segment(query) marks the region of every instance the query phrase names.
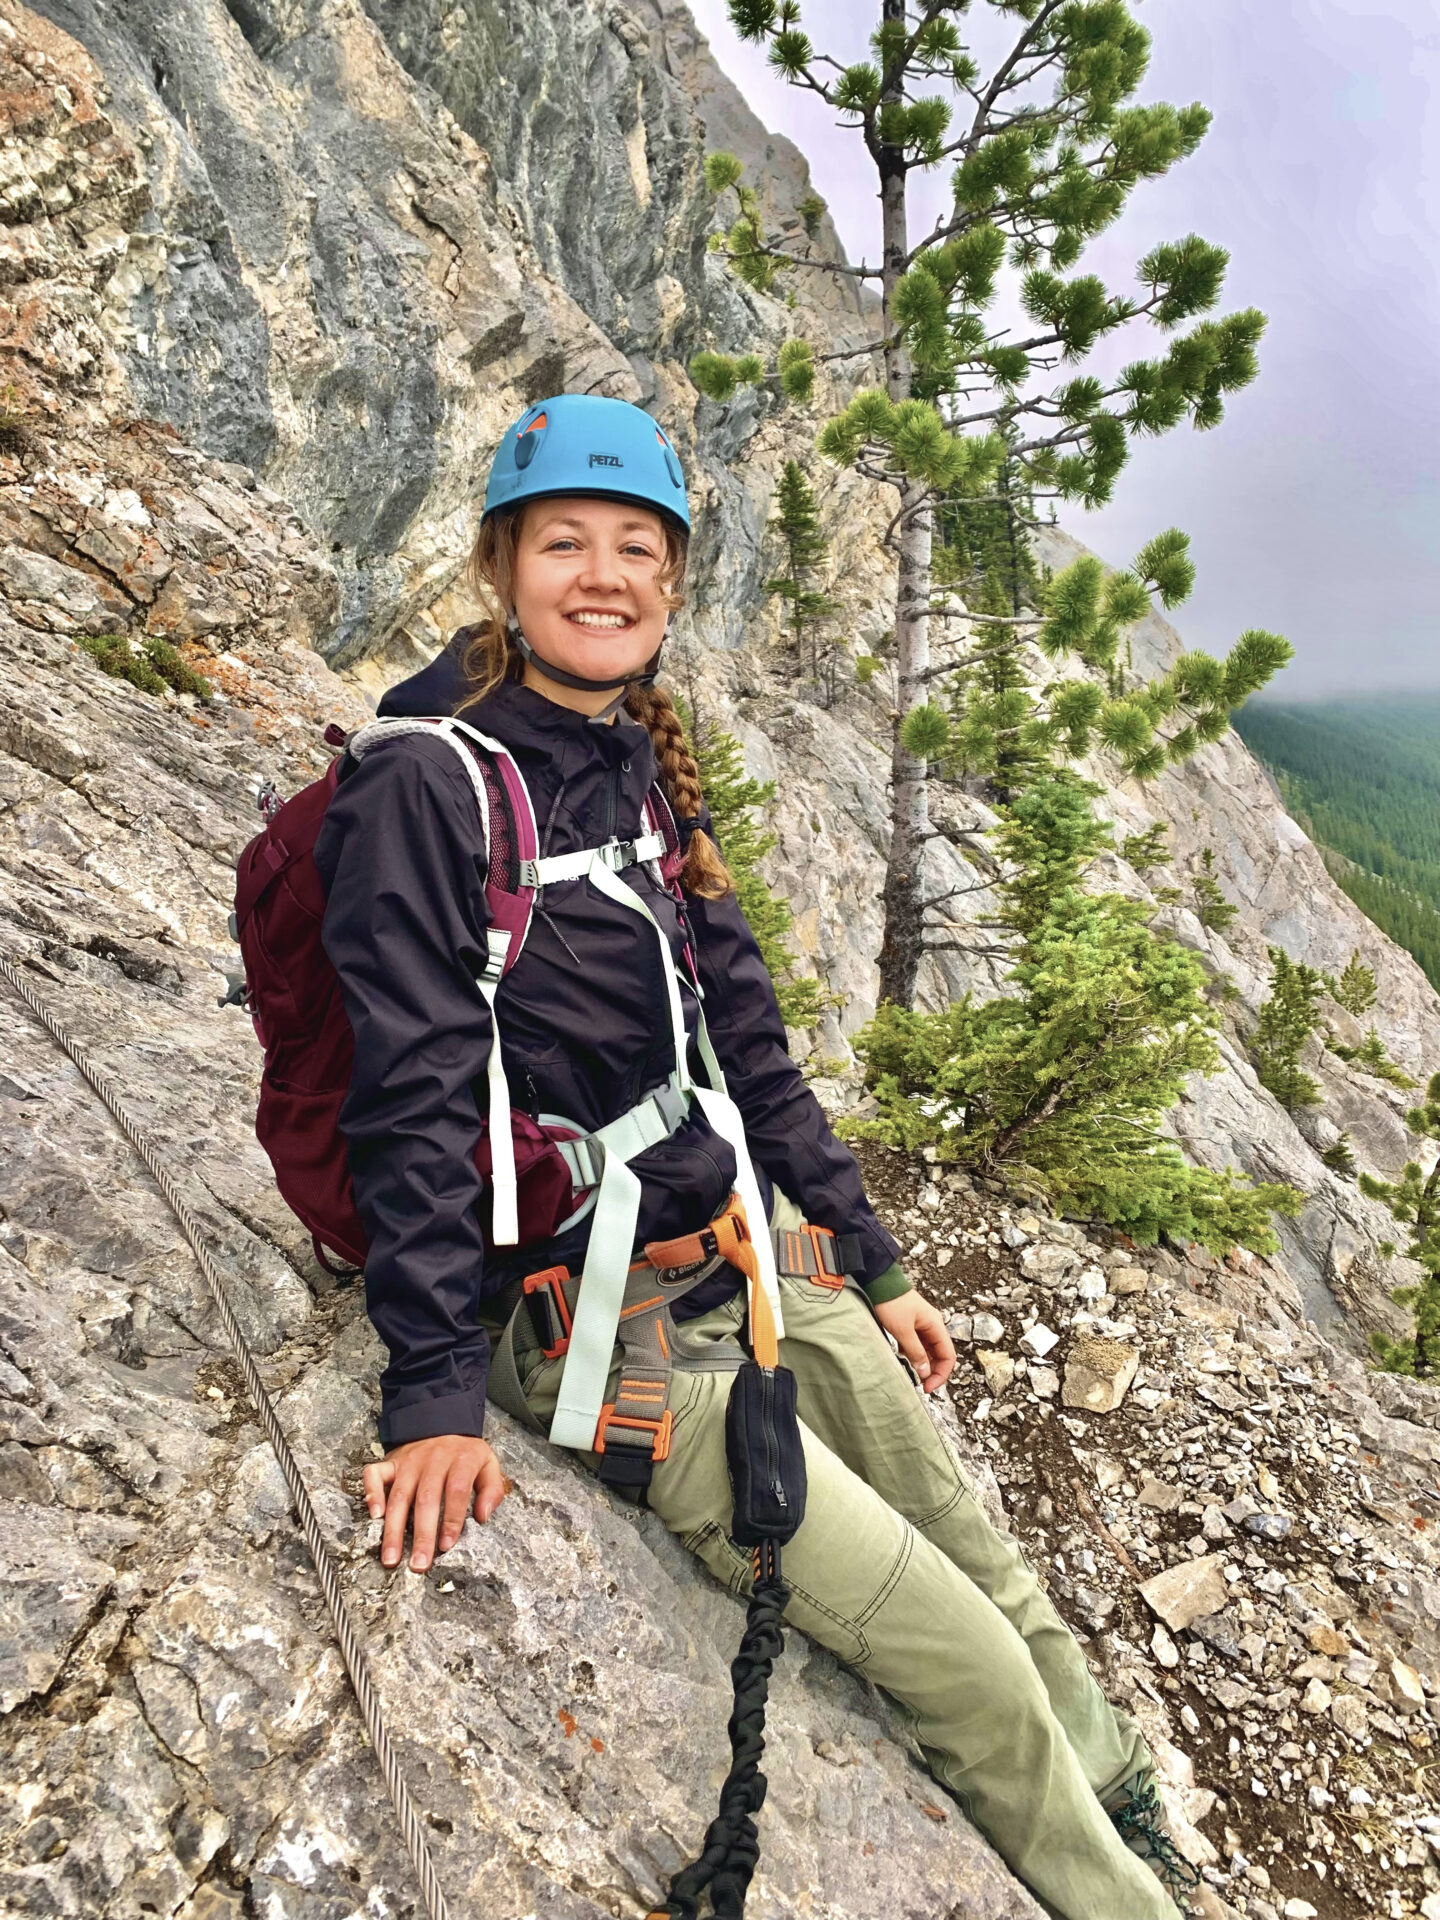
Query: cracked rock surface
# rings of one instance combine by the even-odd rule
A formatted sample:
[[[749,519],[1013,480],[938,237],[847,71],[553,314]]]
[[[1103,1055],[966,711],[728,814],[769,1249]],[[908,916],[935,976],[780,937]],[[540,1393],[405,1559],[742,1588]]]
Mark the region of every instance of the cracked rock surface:
[[[572,385],[653,404],[684,446],[698,515],[690,605],[674,636],[679,687],[742,740],[749,771],[779,781],[771,878],[794,906],[796,949],[839,998],[815,1038],[795,1037],[827,1101],[853,1099],[847,1042],[874,1008],[890,718],[880,683],[820,698],[762,594],[771,483],[846,388],[827,370],[810,409],[701,402],[682,370],[691,351],[799,331],[826,348],[861,336],[861,304],[818,283],[795,310],[734,288],[707,253],[700,157],[722,143],[772,168],[771,213],[793,231],[808,175],[719,72],[678,0],[512,6],[177,0],[0,4],[0,941],[157,1138],[208,1230],[341,1562],[452,1903],[461,1914],[638,1915],[700,1839],[720,1781],[740,1606],[648,1517],[611,1504],[568,1462],[492,1416],[515,1495],[427,1576],[381,1574],[356,1479],[372,1448],[380,1352],[353,1289],[336,1289],[276,1194],[251,1129],[259,1051],[230,989],[232,872],[266,782],[288,795],[325,766],[324,726],[351,727],[471,609],[457,580],[494,436],[529,399]],[[1394,1229],[1254,1081],[1242,1030],[1264,993],[1267,941],[1334,972],[1357,945],[1381,984],[1375,1020],[1392,1055],[1418,1076],[1440,1064],[1436,996],[1340,893],[1239,742],[1229,737],[1145,789],[1109,786],[1118,837],[1168,822],[1172,865],[1142,876],[1117,857],[1104,881],[1156,899],[1228,998],[1225,1072],[1191,1088],[1173,1123],[1193,1155],[1299,1184],[1311,1198],[1275,1262],[1213,1269],[1184,1249],[1143,1257],[917,1167],[881,1192],[916,1276],[973,1340],[947,1415],[981,1498],[1019,1530],[1115,1695],[1149,1715],[1174,1815],[1228,1903],[1263,1920],[1307,1901],[1326,1919],[1440,1901],[1428,1784],[1440,1600],[1429,1548],[1440,1421],[1427,1390],[1364,1371],[1363,1328],[1397,1324],[1377,1243]],[[200,1275],[166,1207],[74,1068],[0,989],[0,1906],[24,1915],[336,1920],[417,1912],[415,1891],[274,1463],[248,1408]],[[759,1910],[811,1920],[1032,1920],[1036,1908],[910,1754],[899,1718],[858,1678],[795,1637],[776,1675]],[[874,505],[853,475],[819,476],[846,600],[845,655],[876,650],[891,582]],[[1326,1053],[1310,1063],[1362,1166],[1391,1176],[1411,1149],[1399,1094]],[[209,696],[113,679],[80,643],[102,634],[135,671],[162,644],[208,683]],[[1063,1403],[1072,1350],[1088,1338],[1124,1351],[1106,1412]],[[1228,1604],[1166,1625],[1139,1590],[1175,1567],[1194,1602],[1206,1562]],[[1223,936],[1201,926],[1185,894],[1205,848],[1238,916]],[[926,1002],[994,978],[950,955],[922,980]],[[1141,633],[1140,664],[1162,664],[1180,641],[1157,619]],[[962,878],[959,854],[940,848],[937,881]],[[553,111],[587,88],[585,117]]]

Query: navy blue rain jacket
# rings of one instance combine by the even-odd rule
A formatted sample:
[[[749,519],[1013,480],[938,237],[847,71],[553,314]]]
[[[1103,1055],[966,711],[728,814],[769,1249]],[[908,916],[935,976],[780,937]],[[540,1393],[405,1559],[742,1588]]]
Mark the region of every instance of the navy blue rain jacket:
[[[346,763],[314,851],[327,898],[322,940],[338,975],[355,1039],[354,1073],[341,1116],[358,1210],[368,1236],[367,1309],[391,1356],[382,1378],[381,1440],[388,1446],[440,1434],[482,1434],[489,1347],[477,1309],[519,1275],[561,1262],[580,1269],[589,1222],[545,1242],[486,1256],[476,1204],[483,1188],[473,1157],[486,1108],[491,1019],[473,978],[486,953],[485,839],[472,784],[452,746],[403,734]],[[542,890],[522,954],[498,990],[499,1022],[513,1104],[537,1115],[559,1115],[585,1131],[605,1125],[669,1078],[674,1055],[654,929],[580,879]],[[890,1268],[899,1251],[868,1205],[854,1157],[837,1139],[790,1057],[771,981],[736,900],[687,898],[684,910],[697,959],[709,1032],[745,1126],[762,1189],[776,1182],[815,1223],[859,1236],[865,1282]],[[561,854],[643,832],[642,804],[656,773],[649,732],[623,715],[599,724],[517,683],[506,683],[463,717],[510,748],[531,791],[544,854]],[[695,1232],[717,1213],[734,1187],[735,1156],[695,1107],[679,1131],[632,1162],[642,1181],[641,1241]],[[382,716],[453,713],[465,698],[462,631],[430,666],[385,694]],[[637,866],[624,873],[667,931],[681,977],[682,909]],[[726,1268],[680,1304],[698,1313],[735,1291],[739,1277]],[[693,1042],[695,997],[681,989]],[[691,1071],[704,1083],[692,1044]]]

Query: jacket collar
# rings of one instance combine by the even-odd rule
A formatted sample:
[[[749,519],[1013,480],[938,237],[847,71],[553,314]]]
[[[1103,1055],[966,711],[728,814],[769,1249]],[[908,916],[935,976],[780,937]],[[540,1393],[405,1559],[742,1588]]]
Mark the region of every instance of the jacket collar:
[[[654,778],[653,746],[647,729],[622,712],[611,723],[594,721],[519,682],[506,681],[464,712],[466,722],[493,736],[518,755],[563,759],[570,773],[587,759],[610,767],[628,761],[635,774],[643,774],[646,788]],[[388,690],[378,705],[381,717],[454,713],[464,702],[469,691],[463,670],[463,655],[470,635],[463,628],[427,667]]]

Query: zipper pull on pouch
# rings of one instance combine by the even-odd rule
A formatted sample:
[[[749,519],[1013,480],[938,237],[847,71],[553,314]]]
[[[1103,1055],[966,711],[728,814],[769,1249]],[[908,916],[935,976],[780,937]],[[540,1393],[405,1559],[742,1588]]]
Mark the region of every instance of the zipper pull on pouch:
[[[765,1366],[747,1359],[734,1376],[726,1411],[726,1450],[733,1505],[731,1535],[738,1546],[749,1548],[771,1543],[781,1546],[791,1539],[803,1520],[807,1489],[805,1462],[798,1418],[795,1375],[785,1366]]]

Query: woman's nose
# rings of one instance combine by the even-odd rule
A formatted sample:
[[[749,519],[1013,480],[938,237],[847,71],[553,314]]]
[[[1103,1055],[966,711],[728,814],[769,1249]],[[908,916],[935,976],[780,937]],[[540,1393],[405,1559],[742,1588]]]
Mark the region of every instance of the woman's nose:
[[[585,556],[578,583],[584,589],[613,592],[623,591],[629,585],[626,572],[618,556],[600,549],[591,549]]]

